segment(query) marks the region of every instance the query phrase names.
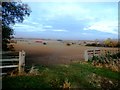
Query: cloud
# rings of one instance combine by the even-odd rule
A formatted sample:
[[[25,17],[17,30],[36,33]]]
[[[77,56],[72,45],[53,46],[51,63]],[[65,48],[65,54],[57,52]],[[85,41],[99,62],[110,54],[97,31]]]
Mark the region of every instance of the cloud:
[[[88,35],[90,33],[80,33],[83,35]]]
[[[51,20],[58,18],[62,16],[62,17],[65,16],[69,16],[80,19],[83,18],[83,19],[87,18],[94,19],[93,17],[98,18],[105,17],[103,18],[108,18],[110,17],[111,19],[111,14],[114,15],[116,14],[117,16],[117,10],[118,12],[117,8],[119,8],[115,6],[115,4],[110,4],[112,5],[111,6],[105,7],[105,4],[106,3],[87,3],[89,2],[85,3],[75,3],[77,2],[72,3],[68,2],[70,3],[66,2],[68,3],[61,2],[63,3],[58,3],[52,2],[54,3],[49,3],[45,2],[47,3],[43,3],[39,5],[33,7],[35,8],[32,9],[38,9],[39,12],[35,13],[39,15],[40,15],[42,19]],[[106,4],[106,5],[110,5],[109,4]],[[116,2],[116,4],[116,6],[117,4]],[[113,16],[112,18],[114,18]],[[113,8],[114,7],[116,8]]]
[[[28,24],[15,24],[14,29],[24,32],[34,32],[41,31],[45,31],[47,30],[43,28],[42,25],[39,25],[36,29],[36,26],[33,26],[32,24],[32,26]]]
[[[61,17],[57,18],[54,20],[49,21],[48,23],[48,21],[44,22],[48,25],[51,25],[52,27],[52,29],[61,29],[64,30],[62,29],[67,30],[71,32],[79,32],[80,28],[82,30],[88,21],[89,20],[85,21],[82,20],[81,22],[79,19],[79,21],[69,16],[65,16],[67,17]]]
[[[40,25],[40,23],[35,21],[30,18],[26,18],[23,22],[23,24],[34,25]]]
[[[30,24],[39,25],[39,23],[35,22],[33,22]]]
[[[15,27],[18,27],[23,28],[21,27],[28,28],[34,28],[34,26],[32,26],[25,24],[15,24],[14,28]]]
[[[70,15],[80,14],[78,13],[84,14],[89,13],[89,9],[83,8],[76,4],[63,4],[62,6],[58,6],[55,11],[59,12],[60,15],[65,15],[63,14],[67,15],[65,14]]]
[[[41,25],[43,24],[39,25],[36,23],[38,22],[31,22],[37,25],[37,27],[34,25],[30,26],[32,25],[26,24],[15,24],[14,29],[16,29],[20,31],[27,32],[38,32],[49,31],[53,32],[51,31],[56,32],[67,32],[67,30],[61,29],[54,29],[53,26],[49,25]]]
[[[54,29],[51,31],[60,32],[69,32],[66,30],[58,29]]]
[[[48,10],[48,14],[44,15],[48,22],[48,20],[55,20],[56,18],[63,17],[68,17],[66,16],[73,17],[75,19],[80,18],[84,18],[84,15],[88,15],[86,14],[90,13],[90,10],[87,8],[80,7],[80,5],[74,4],[65,4],[67,3],[64,4],[60,5],[62,4],[55,5],[50,9],[46,9]]]
[[[33,34],[41,34],[42,32],[43,38],[46,34],[46,36],[57,37],[59,32],[60,32],[60,36],[69,37],[73,36],[73,38],[78,38],[82,37],[91,38],[95,38],[98,36],[100,36],[100,38],[110,36],[110,37],[115,36],[117,36],[117,22],[116,22],[118,18],[117,15],[118,15],[117,12],[118,6],[117,8],[117,3],[88,3],[90,2],[84,3],[80,3],[72,2],[74,3],[68,2],[58,2],[60,3],[52,2],[53,3],[45,2],[37,3],[33,2],[29,2],[28,5],[30,4],[30,5],[32,12],[28,18],[24,20],[23,24],[16,25],[16,32],[18,28],[18,30],[24,32],[31,32],[32,38]],[[66,34],[67,31],[70,34]],[[87,31],[88,30],[90,31]]]
[[[49,29],[50,27],[50,29],[54,27],[50,25],[47,25],[43,27]]]
[[[118,34],[118,29],[117,22],[115,21],[98,21],[100,22],[95,22],[89,26],[85,27],[84,30],[94,30],[98,31],[103,32],[114,34]]]

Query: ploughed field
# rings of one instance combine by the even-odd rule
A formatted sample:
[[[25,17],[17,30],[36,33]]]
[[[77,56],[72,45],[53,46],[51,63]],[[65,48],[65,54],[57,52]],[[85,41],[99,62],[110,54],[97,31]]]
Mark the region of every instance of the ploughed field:
[[[24,50],[26,53],[26,65],[37,65],[39,64],[46,65],[63,64],[69,64],[73,62],[85,61],[84,60],[84,51],[87,49],[97,48],[100,49],[116,49],[114,48],[97,47],[93,47],[83,46],[76,43],[75,44],[67,45],[67,42],[64,42],[52,40],[44,41],[47,43],[45,44],[44,44],[40,42],[35,42],[35,40],[25,40],[21,41],[17,41],[16,45],[15,43],[14,46],[16,51]]]

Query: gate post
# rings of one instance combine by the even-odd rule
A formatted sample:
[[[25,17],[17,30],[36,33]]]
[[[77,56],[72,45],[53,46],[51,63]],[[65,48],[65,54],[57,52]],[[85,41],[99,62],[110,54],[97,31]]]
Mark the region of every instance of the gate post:
[[[19,68],[19,74],[22,74],[24,72],[25,60],[25,52],[23,50],[19,52],[19,65],[18,70]]]
[[[88,52],[87,51],[89,50],[85,50],[84,55],[85,61],[88,61]]]

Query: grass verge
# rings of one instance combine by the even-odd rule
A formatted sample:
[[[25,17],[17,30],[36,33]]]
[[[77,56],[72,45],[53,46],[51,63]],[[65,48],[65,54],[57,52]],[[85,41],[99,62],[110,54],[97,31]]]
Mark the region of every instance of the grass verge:
[[[73,63],[75,64],[66,65],[62,65],[46,66],[36,65],[35,68],[39,70],[37,71],[40,72],[36,75],[27,74],[22,76],[11,76],[3,77],[2,82],[3,89],[9,88],[15,89],[22,88],[26,88],[43,89],[41,90],[45,89],[50,88],[48,89],[57,88],[61,89],[65,88],[64,84],[65,85],[70,88],[77,88],[81,90],[96,89],[106,89],[110,90],[119,88],[119,84],[120,78],[119,79],[120,72],[114,72],[108,69],[102,68],[98,68],[86,63]],[[66,82],[69,83],[69,86],[68,86],[65,84]]]

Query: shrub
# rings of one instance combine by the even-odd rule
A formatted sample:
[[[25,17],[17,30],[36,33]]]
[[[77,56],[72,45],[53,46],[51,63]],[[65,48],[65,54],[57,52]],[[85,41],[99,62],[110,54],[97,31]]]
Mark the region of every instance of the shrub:
[[[68,43],[65,45],[69,46],[72,44]]]
[[[43,45],[47,45],[48,44],[44,42]]]

